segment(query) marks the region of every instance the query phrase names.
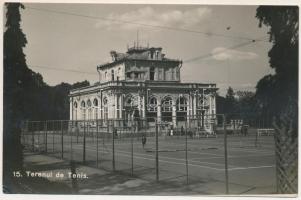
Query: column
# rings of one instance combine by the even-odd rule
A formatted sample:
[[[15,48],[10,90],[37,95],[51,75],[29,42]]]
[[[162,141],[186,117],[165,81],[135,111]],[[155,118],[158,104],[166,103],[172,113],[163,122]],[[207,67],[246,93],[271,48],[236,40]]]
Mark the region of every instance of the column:
[[[196,116],[197,114],[197,110],[196,103],[197,105],[196,101],[197,103],[197,98],[196,94],[193,94],[193,113],[194,117],[198,117]]]
[[[213,95],[212,102],[212,108],[213,106],[212,110],[212,114],[215,115],[216,113],[216,99],[215,95]]]
[[[141,92],[138,92],[138,103],[137,101],[138,105],[138,109],[140,118],[142,115],[141,101],[141,97],[139,93]]]
[[[146,112],[146,108],[145,99],[146,99],[144,94],[142,97],[142,116],[144,119],[146,115],[145,112],[146,114],[145,110]]]
[[[211,117],[212,112],[212,97],[213,96],[209,95],[209,114],[211,118],[212,116]]]
[[[103,105],[102,101],[103,103],[102,97],[101,95],[100,102],[100,119],[101,119],[105,118],[103,116]]]
[[[160,122],[161,122],[161,102],[158,98],[157,103],[157,121]]]
[[[210,115],[209,119],[206,120],[209,120],[210,126],[210,130],[212,133],[213,129],[213,120],[212,120],[214,116],[213,115],[212,104],[213,96],[211,95],[209,95],[209,117]]]
[[[175,128],[177,124],[176,113],[176,103],[173,99],[172,104],[172,117],[173,127]]]
[[[117,119],[118,117],[118,95],[116,92],[114,95],[114,102],[115,106],[114,113],[114,118]]]
[[[119,114],[119,118],[122,119],[123,107],[123,96],[121,93],[119,99],[119,104],[120,108],[118,109],[120,109]]]
[[[191,99],[190,94],[189,94],[187,102],[187,124],[189,128],[190,118],[190,114],[191,104],[190,103]]]
[[[71,97],[70,99],[69,97],[70,105],[70,112],[69,116],[70,120],[73,120],[73,111],[74,113],[73,108],[73,97]]]
[[[115,106],[113,106],[115,101],[114,102],[115,98],[115,94],[114,97],[112,94],[108,99],[108,104],[107,102],[108,108],[108,118],[111,119],[109,118],[114,118],[115,108]]]

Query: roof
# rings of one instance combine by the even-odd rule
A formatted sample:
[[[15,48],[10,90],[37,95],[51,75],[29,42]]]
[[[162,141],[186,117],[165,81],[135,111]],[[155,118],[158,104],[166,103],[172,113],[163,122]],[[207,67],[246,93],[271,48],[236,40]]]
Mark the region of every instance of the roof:
[[[148,54],[143,53],[149,51],[153,52],[156,51],[160,51],[161,53],[162,48],[160,47],[147,47],[135,46],[128,49],[126,53],[119,53],[115,51],[112,51],[110,52],[113,59],[113,62],[111,62],[103,64],[97,66],[97,69],[109,67],[128,61],[138,61],[157,62],[173,62],[182,63],[182,61],[181,60],[165,58],[165,54],[162,54],[162,58],[161,56],[160,60],[150,59],[148,58]]]
[[[118,64],[123,63],[127,61],[138,61],[155,62],[167,62],[182,63],[182,61],[181,60],[173,59],[166,59],[166,58],[163,60],[156,60],[140,59],[124,58],[122,59],[121,59],[117,61],[112,62],[103,64],[97,66],[97,69],[101,69],[102,68],[114,66]]]

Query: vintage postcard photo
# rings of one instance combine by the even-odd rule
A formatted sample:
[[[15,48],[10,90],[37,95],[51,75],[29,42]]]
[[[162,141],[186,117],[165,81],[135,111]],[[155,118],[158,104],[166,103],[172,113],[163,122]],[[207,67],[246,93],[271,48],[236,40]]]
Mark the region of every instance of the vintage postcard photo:
[[[298,87],[299,5],[220,5],[200,4],[50,3],[5,2],[3,9],[3,195],[16,194],[124,195],[189,196],[240,195],[272,195],[296,197],[298,190]]]

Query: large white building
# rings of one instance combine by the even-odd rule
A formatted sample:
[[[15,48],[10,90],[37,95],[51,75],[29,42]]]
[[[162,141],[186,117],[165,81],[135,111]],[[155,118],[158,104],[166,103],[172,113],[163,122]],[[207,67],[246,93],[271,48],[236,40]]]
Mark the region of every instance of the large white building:
[[[99,75],[99,82],[91,86],[75,89],[70,91],[70,120],[118,119],[131,120],[133,116],[143,119],[148,123],[159,122],[167,122],[174,127],[181,127],[185,123],[192,123],[193,120],[195,125],[210,131],[214,122],[216,111],[216,103],[215,94],[217,90],[216,84],[188,83],[182,83],[180,73],[182,66],[182,61],[173,59],[166,58],[161,48],[145,47],[135,46],[128,49],[126,53],[118,53],[115,51],[111,51],[112,62],[97,66],[97,71]]]

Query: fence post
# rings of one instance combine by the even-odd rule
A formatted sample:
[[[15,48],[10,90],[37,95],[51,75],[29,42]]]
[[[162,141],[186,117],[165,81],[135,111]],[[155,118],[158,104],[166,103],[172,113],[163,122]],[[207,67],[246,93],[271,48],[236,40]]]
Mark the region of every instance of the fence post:
[[[114,128],[114,124],[112,123],[112,167],[114,172],[115,170],[115,141],[114,143],[115,137]],[[109,122],[114,122],[112,121],[108,121],[108,125],[111,124]]]
[[[45,153],[47,153],[47,144],[48,134],[47,131],[48,133],[47,126],[47,119],[45,122]]]
[[[134,126],[132,126],[133,130],[131,132],[131,174],[133,177],[134,171],[134,167],[133,152],[133,136],[136,129],[136,126],[135,119],[132,121],[134,122]]]
[[[40,152],[40,133],[41,135],[40,128],[40,121],[37,121],[37,137],[38,135],[37,140],[37,144],[38,152]]]
[[[53,153],[55,151],[54,148],[55,132],[56,126],[55,125],[55,121],[53,121],[52,125],[53,123],[53,125],[52,129],[53,127],[52,136],[53,146],[52,144],[53,148]]]
[[[156,126],[155,130],[156,146],[156,180],[158,183],[159,179],[159,161],[158,156],[159,158],[158,151],[158,128],[157,119],[155,124],[156,124],[155,128]]]
[[[189,181],[188,182],[189,177],[188,170],[188,154],[187,150],[188,152],[187,148],[188,144],[187,141],[187,119],[185,125],[186,125],[185,132],[185,153],[186,167],[186,177],[187,185]]]
[[[74,126],[74,122],[72,119],[71,124],[70,130],[71,128],[70,133],[70,143],[71,147],[69,148],[71,148],[70,157],[71,162],[73,162],[73,140],[72,142],[73,138],[73,132]],[[69,126],[69,123],[68,124]],[[69,127],[68,128],[69,130]]]
[[[226,116],[225,114],[223,118],[224,124],[223,122],[224,134],[224,150],[225,166],[225,178],[226,190],[226,194],[229,194],[228,175],[228,164],[227,149],[227,137],[226,122]]]
[[[34,127],[35,123],[33,121],[32,124],[32,150],[34,153],[35,149],[34,145],[35,141],[35,135],[34,133],[35,129],[35,125]]]
[[[79,141],[79,133],[80,131],[78,126],[80,125],[76,122],[76,127],[77,141],[77,145]]]
[[[64,148],[63,134],[63,119],[61,122],[61,157],[63,160]]]
[[[22,143],[21,143],[23,147],[25,147],[25,143],[26,143],[25,139],[26,127],[26,121],[22,121],[22,127],[21,132],[22,136],[21,134],[22,139],[21,137],[22,141]]]
[[[84,128],[83,143],[83,164],[85,164],[86,160],[86,121],[84,121]]]
[[[99,133],[98,126],[98,119],[96,119],[96,150],[97,156],[96,165],[98,168],[99,162],[99,151],[98,153],[99,149],[98,142],[99,138],[98,133]]]

